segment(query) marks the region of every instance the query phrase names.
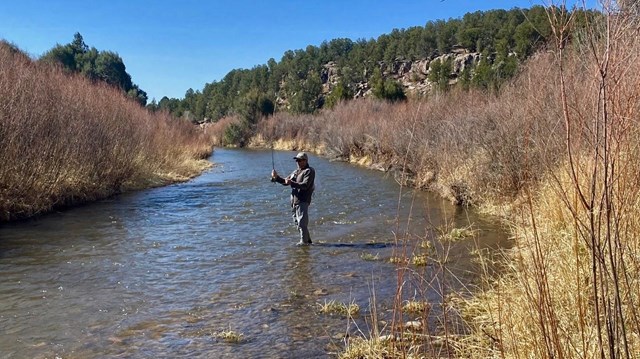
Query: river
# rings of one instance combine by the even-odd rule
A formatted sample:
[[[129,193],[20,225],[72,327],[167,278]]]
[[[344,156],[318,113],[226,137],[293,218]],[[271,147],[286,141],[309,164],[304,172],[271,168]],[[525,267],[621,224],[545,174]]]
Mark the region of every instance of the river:
[[[314,246],[297,248],[298,235],[289,215],[289,188],[269,181],[272,163],[285,175],[295,168],[294,152],[280,151],[217,149],[211,159],[216,165],[209,171],[189,182],[125,194],[95,203],[0,227],[0,358],[328,358],[344,347],[343,334],[360,335],[368,331],[371,298],[376,297],[381,317],[388,312],[397,286],[397,265],[389,260],[399,252],[399,236],[427,236],[444,223],[457,227],[472,226],[479,231],[476,239],[454,242],[448,264],[461,286],[474,282],[476,268],[469,251],[475,246],[493,248],[506,245],[505,236],[491,221],[475,216],[425,193],[404,190],[387,174],[311,156],[309,162],[317,171],[316,191],[310,210],[310,229]],[[358,304],[362,311],[352,320],[336,314],[320,313],[320,305],[332,301]],[[225,331],[243,334],[238,342],[229,342],[220,335]],[[439,301],[436,289],[425,294],[427,301]]]

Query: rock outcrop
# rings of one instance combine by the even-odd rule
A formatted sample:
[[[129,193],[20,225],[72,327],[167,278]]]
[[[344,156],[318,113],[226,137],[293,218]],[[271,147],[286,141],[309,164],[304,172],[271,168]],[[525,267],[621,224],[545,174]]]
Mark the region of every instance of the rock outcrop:
[[[415,96],[422,96],[427,94],[433,90],[433,83],[428,79],[432,68],[432,64],[436,61],[444,62],[450,60],[452,61],[452,71],[449,77],[451,84],[457,83],[460,74],[468,68],[472,68],[477,65],[481,57],[480,53],[474,52],[469,52],[463,49],[455,49],[450,53],[427,59],[421,59],[413,61],[409,61],[397,59],[391,63],[379,62],[378,66],[384,78],[390,78],[399,82],[405,88],[405,93]],[[321,74],[321,78],[323,85],[323,92],[326,96],[336,86],[339,80],[339,72],[338,65],[334,62],[330,62],[325,64]],[[370,96],[372,92],[370,84],[366,81],[355,84],[354,98],[358,98]]]

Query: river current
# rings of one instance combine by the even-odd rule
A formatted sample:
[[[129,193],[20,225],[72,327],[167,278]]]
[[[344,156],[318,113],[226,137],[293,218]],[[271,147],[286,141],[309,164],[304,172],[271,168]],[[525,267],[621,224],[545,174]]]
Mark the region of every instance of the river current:
[[[297,248],[298,235],[289,210],[289,188],[269,181],[272,162],[282,175],[295,169],[294,152],[280,151],[216,149],[211,159],[216,166],[189,182],[130,193],[30,220],[0,226],[0,358],[330,358],[344,347],[344,336],[369,334],[372,297],[376,299],[380,317],[389,312],[397,286],[397,265],[389,260],[399,252],[398,236],[428,236],[437,226],[472,227],[479,233],[474,241],[457,241],[450,250],[449,266],[460,286],[473,282],[475,268],[470,252],[475,246],[495,248],[505,244],[504,235],[495,225],[429,195],[400,188],[393,178],[383,173],[311,156],[309,162],[317,171],[316,190],[310,210],[310,229],[314,246]],[[320,312],[321,305],[331,302],[358,304],[361,310],[354,318]],[[225,333],[242,334],[237,342],[223,338]],[[424,293],[427,300],[438,301],[438,291]]]

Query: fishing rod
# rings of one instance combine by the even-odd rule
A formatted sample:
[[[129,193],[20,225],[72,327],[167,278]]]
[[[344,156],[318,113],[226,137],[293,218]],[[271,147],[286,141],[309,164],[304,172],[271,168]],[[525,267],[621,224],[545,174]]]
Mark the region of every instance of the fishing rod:
[[[272,170],[275,171],[274,151],[273,140],[274,139],[271,139],[271,152],[272,166]],[[275,178],[272,177],[271,180],[271,182],[276,182]]]
[[[270,139],[271,154],[272,164],[272,170],[275,171],[274,151],[273,138],[273,134],[271,134]],[[272,117],[274,113],[275,114],[277,106],[277,95],[275,101],[273,111]],[[276,182],[275,178],[271,177],[271,182]]]
[[[272,143],[271,141],[271,151],[272,165],[272,169],[275,170],[274,153],[273,141]]]

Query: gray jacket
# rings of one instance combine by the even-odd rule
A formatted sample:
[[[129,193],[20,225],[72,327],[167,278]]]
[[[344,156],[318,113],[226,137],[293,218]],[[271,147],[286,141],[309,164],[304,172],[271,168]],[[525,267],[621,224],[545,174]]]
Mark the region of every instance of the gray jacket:
[[[292,189],[291,194],[291,201],[292,205],[296,205],[300,202],[311,203],[313,193],[315,189],[315,170],[311,167],[307,165],[305,168],[297,169],[287,177],[291,180],[290,185]],[[282,177],[278,176],[275,181],[284,185],[285,181]]]

